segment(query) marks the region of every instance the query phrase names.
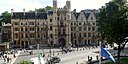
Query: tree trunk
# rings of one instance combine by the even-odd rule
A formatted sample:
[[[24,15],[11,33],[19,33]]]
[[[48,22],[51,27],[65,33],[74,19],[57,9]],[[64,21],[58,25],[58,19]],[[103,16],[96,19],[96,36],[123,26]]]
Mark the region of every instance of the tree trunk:
[[[118,49],[117,56],[117,64],[120,64],[120,54],[121,50],[120,45],[118,45]]]

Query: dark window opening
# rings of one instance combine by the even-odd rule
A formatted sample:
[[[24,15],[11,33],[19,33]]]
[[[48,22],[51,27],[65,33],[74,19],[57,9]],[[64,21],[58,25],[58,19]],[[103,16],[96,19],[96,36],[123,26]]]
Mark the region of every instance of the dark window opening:
[[[91,17],[91,20],[93,20],[93,17]]]
[[[52,30],[52,26],[50,26],[50,30]]]
[[[23,31],[23,27],[21,27],[21,31]]]
[[[84,37],[86,37],[86,33],[84,33]]]
[[[52,19],[50,19],[50,22],[52,22]]]
[[[60,19],[58,16],[58,21]]]

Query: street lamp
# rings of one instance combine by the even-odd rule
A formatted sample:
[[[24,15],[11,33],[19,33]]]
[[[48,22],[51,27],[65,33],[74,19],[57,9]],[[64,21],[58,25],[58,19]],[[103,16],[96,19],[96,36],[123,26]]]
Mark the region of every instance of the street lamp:
[[[78,19],[77,21],[77,34],[76,32],[77,38],[77,51],[79,46],[78,41],[78,28],[79,30],[78,25]]]
[[[49,30],[48,26],[48,22],[46,22],[45,26],[46,24],[46,31],[45,29],[46,35],[46,41],[48,45],[49,47],[50,45],[50,52],[49,50],[50,55],[50,59],[51,59],[51,43],[49,43],[49,37],[48,33],[49,35],[48,30]],[[50,64],[52,64],[51,61],[50,62]]]
[[[12,24],[14,23],[11,23],[12,26],[11,30],[12,28],[12,38],[11,47],[14,48],[14,32],[13,25]],[[13,14],[13,9],[11,9],[11,20],[12,20]],[[11,22],[12,22],[12,21],[11,21]]]

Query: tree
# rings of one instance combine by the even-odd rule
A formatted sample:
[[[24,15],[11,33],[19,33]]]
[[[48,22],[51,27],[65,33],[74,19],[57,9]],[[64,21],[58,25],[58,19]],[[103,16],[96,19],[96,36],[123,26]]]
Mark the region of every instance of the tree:
[[[125,45],[128,41],[128,40],[124,39],[127,37],[128,37],[128,32],[127,34],[128,30],[128,7],[127,0],[113,0],[108,3],[106,3],[106,5],[99,9],[98,17],[97,20],[97,24],[99,28],[98,29],[98,30],[100,33],[103,40],[105,40],[110,44],[116,43],[118,46],[118,50],[117,55],[118,61],[117,63],[119,64],[120,60],[119,62],[120,58],[120,54],[121,50],[125,47]]]
[[[54,9],[50,6],[46,6],[45,9],[46,11]]]
[[[45,6],[47,7],[43,8],[36,9],[37,12],[47,12],[48,10],[52,10],[52,7],[50,6]],[[35,10],[34,11],[32,10],[28,11],[31,12],[35,12]]]
[[[3,22],[7,23],[11,23],[11,15],[8,11],[4,11],[6,12],[3,12],[1,16],[2,16],[2,20],[0,22],[0,25],[3,25],[1,23]]]
[[[24,60],[18,63],[19,64],[31,64],[31,62],[29,61],[24,61]]]
[[[46,12],[45,8],[40,8],[35,10],[38,12]]]

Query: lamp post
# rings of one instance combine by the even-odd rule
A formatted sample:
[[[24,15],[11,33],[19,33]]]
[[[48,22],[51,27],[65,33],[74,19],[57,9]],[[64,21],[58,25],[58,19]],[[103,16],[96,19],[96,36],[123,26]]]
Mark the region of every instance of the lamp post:
[[[76,32],[77,38],[77,51],[79,46],[78,41],[78,19],[77,22],[77,34]]]
[[[11,24],[12,28],[11,27],[12,31],[12,42],[11,47],[14,48],[14,31],[13,26],[12,23],[13,24],[11,20],[11,22],[12,24]],[[12,21],[13,14],[13,9],[11,9],[11,19]]]
[[[48,29],[49,31],[48,24],[48,20],[45,25],[46,25],[46,31],[45,29],[46,33],[46,41],[50,48],[49,52],[50,54],[50,58],[51,60],[51,43],[49,43],[49,38],[48,33],[49,35],[48,31],[49,33]],[[51,61],[50,62],[50,64],[52,64]]]

